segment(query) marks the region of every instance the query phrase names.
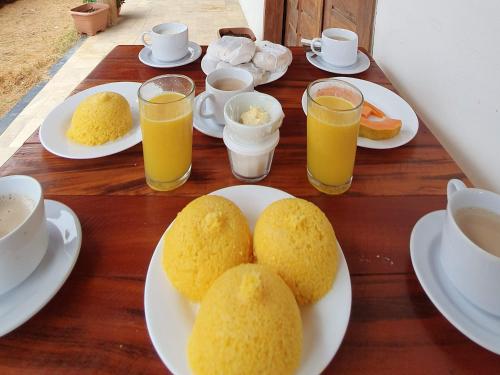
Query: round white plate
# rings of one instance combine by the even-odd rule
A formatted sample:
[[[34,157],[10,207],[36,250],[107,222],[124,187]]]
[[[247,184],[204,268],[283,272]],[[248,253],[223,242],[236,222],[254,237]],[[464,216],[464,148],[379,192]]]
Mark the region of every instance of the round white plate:
[[[201,67],[203,72],[207,75],[216,70],[216,67],[220,60],[212,58],[205,54],[201,61]],[[277,80],[283,76],[287,72],[288,66],[286,69],[273,72],[269,72],[266,80],[258,85],[257,86],[269,83]],[[234,66],[238,68],[238,65]]]
[[[407,143],[413,139],[417,133],[419,126],[418,119],[415,113],[408,103],[398,95],[392,91],[384,87],[369,81],[348,77],[334,77],[337,79],[350,83],[357,87],[362,93],[365,100],[373,104],[386,113],[389,117],[402,120],[402,125],[399,134],[392,138],[383,140],[374,140],[362,137],[358,137],[357,144],[360,147],[375,149],[388,149],[398,147]],[[305,114],[307,115],[307,88],[302,95],[302,107]]]
[[[452,324],[467,337],[481,346],[495,353],[500,355],[500,316],[496,316],[483,311],[466,300],[447,278],[441,264],[440,257],[441,232],[445,217],[446,211],[441,210],[427,214],[418,221],[413,229],[410,240],[410,251],[412,263],[416,274],[424,290],[432,302],[448,321]]]
[[[306,57],[309,62],[316,67],[320,69],[331,73],[351,75],[349,74],[357,74],[362,72],[368,69],[370,65],[370,61],[367,55],[362,52],[358,50],[357,61],[352,65],[345,67],[338,67],[330,64],[324,61],[320,55],[316,55],[314,52],[310,51],[306,53]]]
[[[45,212],[47,220],[49,235],[49,242],[47,251],[41,262],[31,275],[19,285],[5,294],[0,295],[0,338],[26,322],[46,305],[63,285],[75,265],[80,249],[82,236],[80,223],[76,215],[70,208],[63,204],[52,200],[45,200]]]
[[[189,302],[177,292],[168,279],[161,265],[163,242],[163,235],[154,252],[147,272],[145,288],[145,314],[148,331],[154,346],[161,359],[172,373],[178,375],[190,374],[186,353],[186,347],[196,316],[198,305]],[[347,328],[351,306],[351,285],[349,271],[343,254],[340,249],[340,260],[338,272],[332,289],[319,301],[313,305],[301,308],[303,328],[303,348],[301,364],[296,374],[303,375],[319,374],[329,363],[339,348]],[[238,205],[248,220],[252,232],[256,221],[263,209],[276,200],[293,197],[289,194],[277,189],[254,185],[242,185],[221,189],[210,193],[228,198]]]
[[[90,159],[114,154],[127,149],[141,142],[142,138],[139,120],[139,113],[137,92],[141,84],[134,82],[117,82],[97,86],[87,89],[69,97],[50,112],[40,127],[39,135],[41,143],[46,150],[58,156],[73,159]],[[78,105],[83,99],[93,94],[108,91],[119,93],[125,97],[129,103],[131,109],[133,120],[132,129],[122,137],[114,141],[109,142],[102,145],[92,146],[81,145],[72,141],[66,137],[66,133],[70,125],[72,116]]]
[[[188,53],[182,58],[178,60],[167,62],[160,61],[156,59],[152,56],[152,51],[150,48],[144,47],[140,52],[138,56],[140,61],[144,64],[152,67],[159,68],[171,68],[186,65],[197,60],[201,56],[202,50],[200,46],[196,42],[188,41]]]
[[[205,118],[199,115],[198,111],[194,109],[193,121],[193,125],[195,129],[206,135],[217,138],[222,139],[223,135],[224,124],[218,124],[214,119],[210,118]],[[204,94],[204,91],[195,97],[193,107],[196,109],[198,105],[198,101],[201,99]]]

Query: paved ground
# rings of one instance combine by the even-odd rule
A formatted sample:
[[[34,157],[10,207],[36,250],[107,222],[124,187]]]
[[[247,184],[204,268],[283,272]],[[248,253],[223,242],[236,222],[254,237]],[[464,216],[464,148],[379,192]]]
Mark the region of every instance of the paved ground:
[[[140,39],[143,31],[147,31],[160,22],[177,21],[185,23],[189,26],[190,39],[200,44],[207,44],[216,37],[218,29],[222,27],[241,26],[248,26],[237,0],[127,0],[121,9],[121,16],[118,24],[95,36],[87,38],[83,44],[11,124],[7,130],[0,136],[0,167],[10,157],[39,126],[48,113],[58,104],[64,100],[78,83],[83,80],[104,56],[115,46],[119,44],[141,44]]]

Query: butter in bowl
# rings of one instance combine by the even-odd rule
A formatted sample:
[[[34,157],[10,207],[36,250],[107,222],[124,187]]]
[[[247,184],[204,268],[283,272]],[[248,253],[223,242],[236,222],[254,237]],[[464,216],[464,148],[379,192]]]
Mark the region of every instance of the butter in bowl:
[[[281,105],[278,100],[269,95],[257,92],[246,92],[232,97],[224,106],[225,127],[223,133],[223,139],[227,148],[231,170],[234,176],[243,182],[254,182],[262,180],[269,174],[275,149],[279,141],[279,128],[283,121],[284,115]]]

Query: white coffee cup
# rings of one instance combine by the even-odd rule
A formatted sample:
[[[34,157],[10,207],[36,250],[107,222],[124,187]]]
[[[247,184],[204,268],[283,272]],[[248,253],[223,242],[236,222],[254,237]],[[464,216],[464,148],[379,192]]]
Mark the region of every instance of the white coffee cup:
[[[185,24],[171,22],[173,23],[164,23],[154,26],[151,31],[145,32],[142,35],[142,43],[148,48],[152,50],[153,58],[159,61],[168,62],[179,60],[188,54],[188,28]],[[149,43],[144,39],[147,34],[151,39],[151,43]]]
[[[244,92],[250,92],[254,90],[254,82],[252,74],[249,72],[240,68],[223,68],[214,71],[206,77],[206,91],[202,94],[197,103],[196,110],[199,115],[204,118],[211,118],[220,124],[224,124],[224,106],[229,99],[238,94]],[[240,80],[242,83],[240,88],[233,90],[223,90],[214,86],[219,82],[230,79]]]
[[[316,54],[322,57],[325,62],[338,67],[345,67],[355,64],[357,60],[358,44],[358,35],[354,32],[346,29],[336,28],[331,28],[323,30],[321,38],[314,38],[311,42],[311,50]],[[321,47],[321,51],[317,50],[316,47],[319,43]]]
[[[448,182],[447,191],[447,211],[442,233],[441,246],[441,264],[450,281],[463,296],[478,307],[494,315],[500,315],[500,294],[499,290],[500,280],[500,257],[492,254],[478,246],[467,237],[457,223],[455,216],[458,210],[465,208],[481,208],[500,215],[500,195],[481,189],[467,188],[461,180],[452,179]]]
[[[43,193],[41,185],[33,177],[18,175],[13,175],[0,178],[0,194],[2,197],[15,196],[19,199],[22,198],[30,201],[31,209],[27,217],[23,220],[7,234],[0,238],[0,295],[7,292],[15,287],[27,278],[35,269],[41,261],[47,250],[48,244],[48,234],[45,214]]]

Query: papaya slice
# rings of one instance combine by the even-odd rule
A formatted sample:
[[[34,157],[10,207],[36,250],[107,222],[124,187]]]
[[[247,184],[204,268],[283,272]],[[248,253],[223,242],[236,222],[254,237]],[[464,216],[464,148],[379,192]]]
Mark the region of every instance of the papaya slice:
[[[385,117],[385,113],[377,107],[371,103],[365,101],[363,105],[362,112],[362,116],[367,118],[371,116],[380,117],[378,118],[383,118]]]
[[[392,138],[398,134],[400,130],[402,125],[402,121],[398,119],[394,119],[387,117],[385,117],[379,121],[374,121],[362,116],[361,118],[360,125],[359,136],[375,140],[379,140]]]

